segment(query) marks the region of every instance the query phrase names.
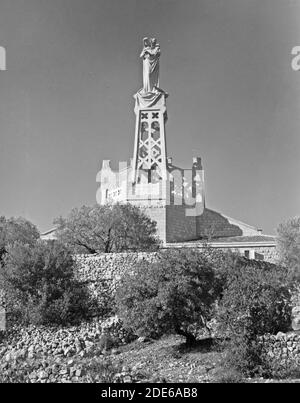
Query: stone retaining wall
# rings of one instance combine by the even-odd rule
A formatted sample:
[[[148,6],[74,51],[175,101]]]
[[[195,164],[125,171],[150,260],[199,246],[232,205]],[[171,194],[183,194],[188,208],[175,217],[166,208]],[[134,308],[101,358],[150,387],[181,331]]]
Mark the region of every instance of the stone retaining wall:
[[[290,333],[281,333],[281,332],[276,335],[265,335],[260,338],[260,342],[262,347],[262,351],[263,357],[267,363],[269,363],[271,367],[278,371],[292,370],[300,367],[300,335],[292,332]]]
[[[25,328],[18,326],[11,328],[7,333],[3,344],[0,343],[0,361],[3,357],[6,362],[18,358],[27,358],[31,359],[39,357],[58,356],[71,357],[79,353],[83,354],[93,348],[96,344],[103,343],[102,335],[107,335],[114,346],[118,346],[126,344],[135,338],[131,333],[124,330],[120,320],[117,316],[103,320],[94,320],[91,322],[82,322],[79,326],[63,327],[29,326]]]
[[[76,255],[75,260],[78,266],[76,273],[78,280],[85,282],[96,282],[98,281],[118,279],[126,272],[131,270],[134,265],[139,262],[145,260],[151,262],[155,261],[157,254],[156,252],[143,252],[141,253],[116,253],[93,255]]]
[[[118,347],[135,339],[133,335],[123,329],[120,321],[116,316],[103,321],[97,319],[92,322],[83,322],[79,326],[67,327],[59,327],[31,326],[24,328],[17,326],[8,330],[6,336],[0,344],[0,382],[10,382],[14,379],[20,382],[42,383],[49,382],[89,382],[83,367],[86,358],[90,357],[105,358],[107,354],[114,355]]]
[[[75,272],[75,276],[79,282],[83,283],[88,289],[91,295],[98,303],[99,310],[90,313],[92,316],[97,317],[104,315],[110,314],[109,309],[108,309],[113,300],[113,295],[116,289],[118,282],[126,272],[130,272],[136,263],[146,260],[150,262],[155,261],[157,254],[156,252],[148,253],[145,252],[141,253],[117,253],[93,255],[88,254],[76,255],[74,256],[76,264]],[[0,289],[0,331],[5,329],[5,311],[3,308],[5,304],[4,296]]]
[[[109,307],[113,295],[119,281],[126,272],[130,272],[135,265],[146,260],[150,262],[154,262],[157,256],[157,253],[154,252],[150,253],[118,253],[94,255],[75,255],[76,267],[76,277],[78,280],[86,285],[92,297],[94,297],[100,307]],[[96,317],[100,313],[95,313]]]

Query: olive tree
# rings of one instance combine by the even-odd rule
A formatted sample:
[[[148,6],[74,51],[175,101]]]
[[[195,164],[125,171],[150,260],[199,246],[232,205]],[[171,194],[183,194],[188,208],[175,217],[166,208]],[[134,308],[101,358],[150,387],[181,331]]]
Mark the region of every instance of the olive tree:
[[[117,311],[125,326],[133,331],[138,335],[148,336],[156,338],[170,332],[185,336],[187,344],[195,343],[195,335],[190,327],[196,323],[200,327],[205,327],[207,323],[212,317],[214,310],[214,304],[220,293],[220,280],[212,262],[208,256],[197,251],[185,249],[165,251],[159,254],[157,262],[151,263],[147,261],[142,261],[129,273],[122,278],[116,293],[116,301]]]
[[[53,222],[57,227],[57,235],[59,240],[70,247],[74,251],[80,253],[92,253],[103,252],[107,253],[114,252],[122,252],[128,250],[136,251],[139,250],[152,250],[157,248],[158,244],[158,240],[156,236],[156,223],[152,220],[137,207],[130,204],[98,205],[92,206],[85,206],[73,209],[66,218],[60,217]]]

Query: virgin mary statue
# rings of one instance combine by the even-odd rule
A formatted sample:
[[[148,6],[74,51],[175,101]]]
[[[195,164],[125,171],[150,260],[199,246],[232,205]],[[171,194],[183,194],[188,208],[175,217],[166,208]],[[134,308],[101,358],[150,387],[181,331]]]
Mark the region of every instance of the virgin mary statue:
[[[143,41],[144,48],[140,56],[143,60],[143,92],[144,94],[156,92],[159,87],[159,66],[160,50],[160,46],[157,42],[155,38],[144,38]]]

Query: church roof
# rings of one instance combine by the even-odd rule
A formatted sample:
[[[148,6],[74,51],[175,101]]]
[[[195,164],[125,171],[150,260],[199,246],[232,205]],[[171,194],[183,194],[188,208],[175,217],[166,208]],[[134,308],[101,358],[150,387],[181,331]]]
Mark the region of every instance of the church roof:
[[[251,236],[243,236],[227,237],[215,239],[214,238],[213,242],[276,242],[276,237],[271,235],[253,235]]]
[[[52,240],[56,239],[56,234],[57,228],[53,228],[43,233],[42,232],[40,236],[42,240]]]
[[[225,237],[215,238],[209,241],[202,239],[183,242],[167,243],[165,247],[203,247],[206,245],[217,248],[249,248],[258,246],[265,247],[275,247],[277,243],[276,241],[276,237],[271,235],[250,235],[246,236],[239,236]]]

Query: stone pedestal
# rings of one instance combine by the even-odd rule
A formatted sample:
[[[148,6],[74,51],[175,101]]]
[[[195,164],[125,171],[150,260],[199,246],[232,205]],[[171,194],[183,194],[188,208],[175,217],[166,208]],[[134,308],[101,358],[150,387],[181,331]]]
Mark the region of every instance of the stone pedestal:
[[[146,95],[140,91],[134,96],[136,101],[135,106],[136,121],[133,163],[134,176],[133,179],[134,184],[152,183],[153,184],[158,183],[161,179],[166,180],[167,164],[166,153],[166,142],[165,125],[167,118],[166,100],[168,95],[164,91],[160,90],[155,93],[151,93]]]

